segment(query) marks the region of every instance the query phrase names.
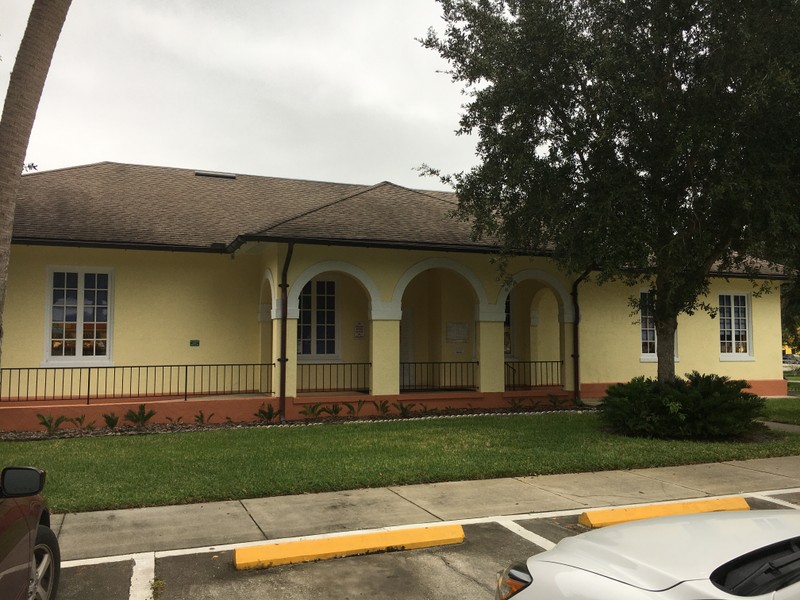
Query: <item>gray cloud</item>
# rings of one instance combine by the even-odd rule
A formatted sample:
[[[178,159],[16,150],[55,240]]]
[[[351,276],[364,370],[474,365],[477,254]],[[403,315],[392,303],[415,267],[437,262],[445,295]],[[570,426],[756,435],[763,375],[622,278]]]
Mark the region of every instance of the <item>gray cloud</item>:
[[[49,75],[29,148],[28,159],[47,169],[106,160],[368,184],[386,180],[407,186],[439,189],[443,186],[431,178],[420,179],[413,169],[424,162],[448,172],[467,169],[474,164],[474,140],[454,135],[463,98],[446,75],[437,72],[447,65],[413,39],[439,23],[439,6],[432,0],[296,0],[292,1],[213,0],[80,0],[72,5]],[[0,26],[0,89],[4,91],[32,0],[0,0],[4,22]]]

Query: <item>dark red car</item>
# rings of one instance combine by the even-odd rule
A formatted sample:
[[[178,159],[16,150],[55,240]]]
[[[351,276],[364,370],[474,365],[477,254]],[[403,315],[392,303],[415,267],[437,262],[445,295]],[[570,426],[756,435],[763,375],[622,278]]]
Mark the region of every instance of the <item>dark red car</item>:
[[[50,527],[50,515],[40,494],[45,484],[45,472],[31,467],[7,467],[0,476],[0,597],[4,600],[55,600],[60,572],[60,552],[57,539]]]

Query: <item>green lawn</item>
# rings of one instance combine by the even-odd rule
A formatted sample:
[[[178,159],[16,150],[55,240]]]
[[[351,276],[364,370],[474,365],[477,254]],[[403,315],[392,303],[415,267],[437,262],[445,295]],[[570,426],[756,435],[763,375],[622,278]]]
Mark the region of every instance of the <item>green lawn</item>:
[[[786,398],[772,398],[766,399],[767,419],[772,421],[800,425],[800,397],[788,397]]]
[[[35,465],[48,470],[47,498],[55,512],[173,504],[428,482],[647,467],[800,454],[800,435],[782,434],[761,442],[706,442],[629,439],[602,432],[596,414],[563,413],[546,415],[461,418],[229,430],[135,436],[116,436],[1,443],[4,464]]]

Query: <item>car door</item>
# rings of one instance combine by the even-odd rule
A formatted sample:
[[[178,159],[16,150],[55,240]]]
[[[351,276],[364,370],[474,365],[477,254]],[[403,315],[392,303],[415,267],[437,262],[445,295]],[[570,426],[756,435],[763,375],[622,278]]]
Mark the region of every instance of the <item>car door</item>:
[[[27,589],[31,572],[30,562],[32,555],[34,541],[31,523],[33,519],[29,498],[16,499],[3,497],[0,501],[0,589],[3,593],[2,597],[11,600],[20,600],[27,597]]]

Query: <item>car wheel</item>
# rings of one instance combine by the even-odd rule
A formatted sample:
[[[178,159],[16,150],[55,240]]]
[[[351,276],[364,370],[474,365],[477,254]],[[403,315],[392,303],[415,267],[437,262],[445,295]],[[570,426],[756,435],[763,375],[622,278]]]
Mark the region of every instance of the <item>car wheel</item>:
[[[51,529],[39,524],[34,552],[34,563],[32,567],[32,577],[29,600],[51,600],[55,598],[58,586],[60,573],[60,551],[57,539]]]

